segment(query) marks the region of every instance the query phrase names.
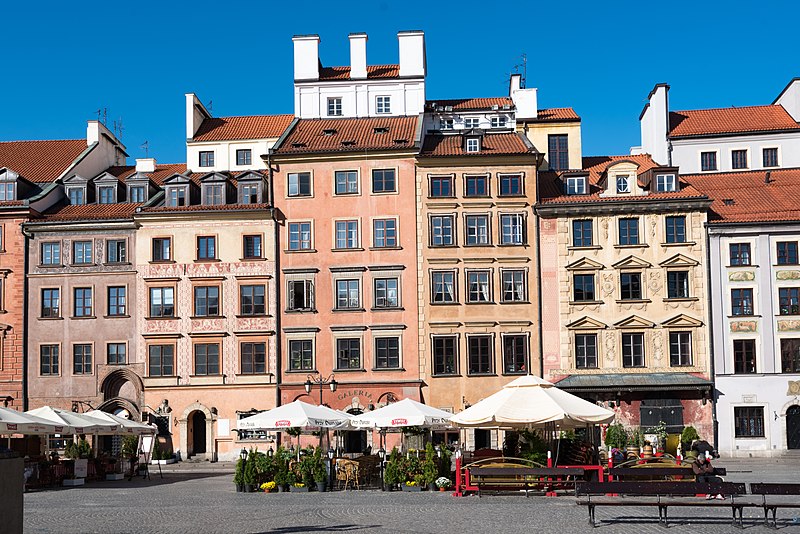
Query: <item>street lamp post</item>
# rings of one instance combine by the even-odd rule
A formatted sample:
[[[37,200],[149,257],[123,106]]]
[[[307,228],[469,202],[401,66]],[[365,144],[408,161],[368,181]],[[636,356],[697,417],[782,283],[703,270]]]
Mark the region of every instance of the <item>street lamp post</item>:
[[[380,463],[380,467],[381,487],[381,491],[385,491],[384,470],[384,462],[386,451],[382,445],[378,452]]]
[[[323,377],[319,372],[315,375],[307,375],[307,379],[304,384],[306,393],[310,394],[314,385],[318,385],[319,387],[320,397],[319,404],[323,405],[323,390],[325,385],[329,386],[331,392],[336,392],[338,384],[332,372],[328,377]]]
[[[333,491],[333,483],[334,467],[333,460],[335,453],[334,448],[329,448],[327,452],[329,471],[328,475],[329,477],[329,491]]]

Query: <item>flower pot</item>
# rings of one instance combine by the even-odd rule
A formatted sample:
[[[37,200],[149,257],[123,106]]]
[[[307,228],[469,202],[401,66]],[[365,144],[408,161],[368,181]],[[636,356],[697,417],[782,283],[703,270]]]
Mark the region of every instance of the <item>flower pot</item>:
[[[428,486],[428,490],[432,492],[433,492],[437,491],[437,487],[435,483],[429,483]]]
[[[645,459],[649,459],[653,457],[653,447],[648,445],[645,445],[642,450],[643,458]]]
[[[281,493],[286,491],[286,488],[282,485],[277,485],[277,490],[280,494]]]
[[[242,484],[237,484],[235,485],[236,489],[236,492],[243,492],[244,490],[244,485]]]
[[[306,493],[310,490],[307,486],[301,487],[290,486],[290,492],[295,493],[299,493],[301,492]]]
[[[446,488],[444,487],[440,487],[439,490],[439,492],[445,492],[446,490]]]
[[[316,483],[318,493],[319,492],[326,492],[327,488],[327,481],[317,481]]]
[[[419,492],[421,491],[421,487],[417,485],[413,486],[410,486],[403,484],[401,486],[402,491],[411,492]]]
[[[628,446],[626,450],[628,459],[634,459],[639,457],[639,448],[634,446]]]
[[[243,485],[244,489],[244,492],[250,493],[248,492],[253,492],[253,485],[251,484],[245,484]]]

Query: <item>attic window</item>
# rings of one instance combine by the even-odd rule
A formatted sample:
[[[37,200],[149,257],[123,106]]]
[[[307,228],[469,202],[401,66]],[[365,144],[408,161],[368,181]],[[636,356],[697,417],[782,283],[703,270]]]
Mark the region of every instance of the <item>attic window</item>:
[[[570,176],[572,177],[567,177],[565,185],[566,185],[566,191],[568,195],[573,195],[586,194],[586,176]]]
[[[342,147],[343,146],[352,146],[356,144],[355,140],[345,140],[341,142]]]
[[[337,130],[333,128],[326,128],[328,129],[323,129],[323,135],[328,136],[332,136],[336,134],[337,132]]]
[[[294,148],[302,148],[307,146],[307,144],[303,142],[294,142],[290,145]]]
[[[470,153],[474,153],[479,152],[481,148],[480,144],[480,137],[467,137],[465,144],[465,148],[466,152]]]
[[[724,198],[723,201],[724,205],[729,206],[733,205],[735,204],[735,200],[731,198]]]
[[[408,142],[408,140],[406,139],[394,139],[394,143],[399,144],[407,144]]]
[[[673,192],[677,190],[677,182],[675,174],[658,174],[656,177],[656,192]]]
[[[388,133],[389,129],[386,127],[375,127],[373,130],[375,134],[383,134]]]

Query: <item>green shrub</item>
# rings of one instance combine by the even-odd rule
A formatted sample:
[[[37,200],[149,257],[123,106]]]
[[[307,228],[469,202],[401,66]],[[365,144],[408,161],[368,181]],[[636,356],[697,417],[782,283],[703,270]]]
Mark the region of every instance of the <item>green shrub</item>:
[[[244,472],[245,460],[239,458],[236,463],[234,475],[234,484],[238,486],[244,484]]]
[[[425,457],[422,468],[423,481],[425,485],[433,484],[437,477],[438,471],[437,461],[438,459],[432,443],[428,442],[426,446]]]
[[[622,449],[626,448],[628,437],[627,432],[621,423],[615,423],[610,425],[609,425],[606,431],[605,441],[605,445],[613,448]]]
[[[401,473],[400,466],[401,457],[397,448],[398,447],[394,447],[391,452],[387,461],[384,474],[384,479],[387,484],[397,484],[405,481]]]
[[[693,441],[701,439],[695,427],[691,426],[686,426],[683,430],[681,434],[681,443],[691,444]]]
[[[255,484],[256,480],[256,464],[255,451],[251,450],[245,462],[244,469],[244,485],[251,485]]]

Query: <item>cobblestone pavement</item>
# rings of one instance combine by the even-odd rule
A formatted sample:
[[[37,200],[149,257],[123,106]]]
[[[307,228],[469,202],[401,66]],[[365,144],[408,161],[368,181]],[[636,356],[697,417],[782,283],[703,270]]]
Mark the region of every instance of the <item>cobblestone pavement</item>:
[[[561,534],[591,530],[587,524],[588,513],[585,507],[577,506],[573,497],[548,497],[496,496],[454,498],[448,493],[382,493],[378,491],[358,491],[300,494],[235,494],[228,466],[207,465],[174,467],[160,479],[157,474],[149,481],[138,478],[131,481],[95,482],[83,487],[32,492],[25,495],[25,531],[33,533],[149,532],[174,533],[239,532],[243,533],[356,532],[396,533],[491,532],[557,532]],[[729,481],[800,481],[800,460],[718,460],[715,465],[727,468]],[[663,527],[658,526],[656,509],[632,508],[597,509],[598,519],[603,521],[596,533],[664,533]],[[732,531],[729,510],[690,509],[674,509],[669,532],[713,534]],[[745,512],[746,532],[772,532],[760,525],[763,517],[757,508]],[[780,532],[800,532],[800,524],[791,523],[798,511],[784,510],[779,512]]]

